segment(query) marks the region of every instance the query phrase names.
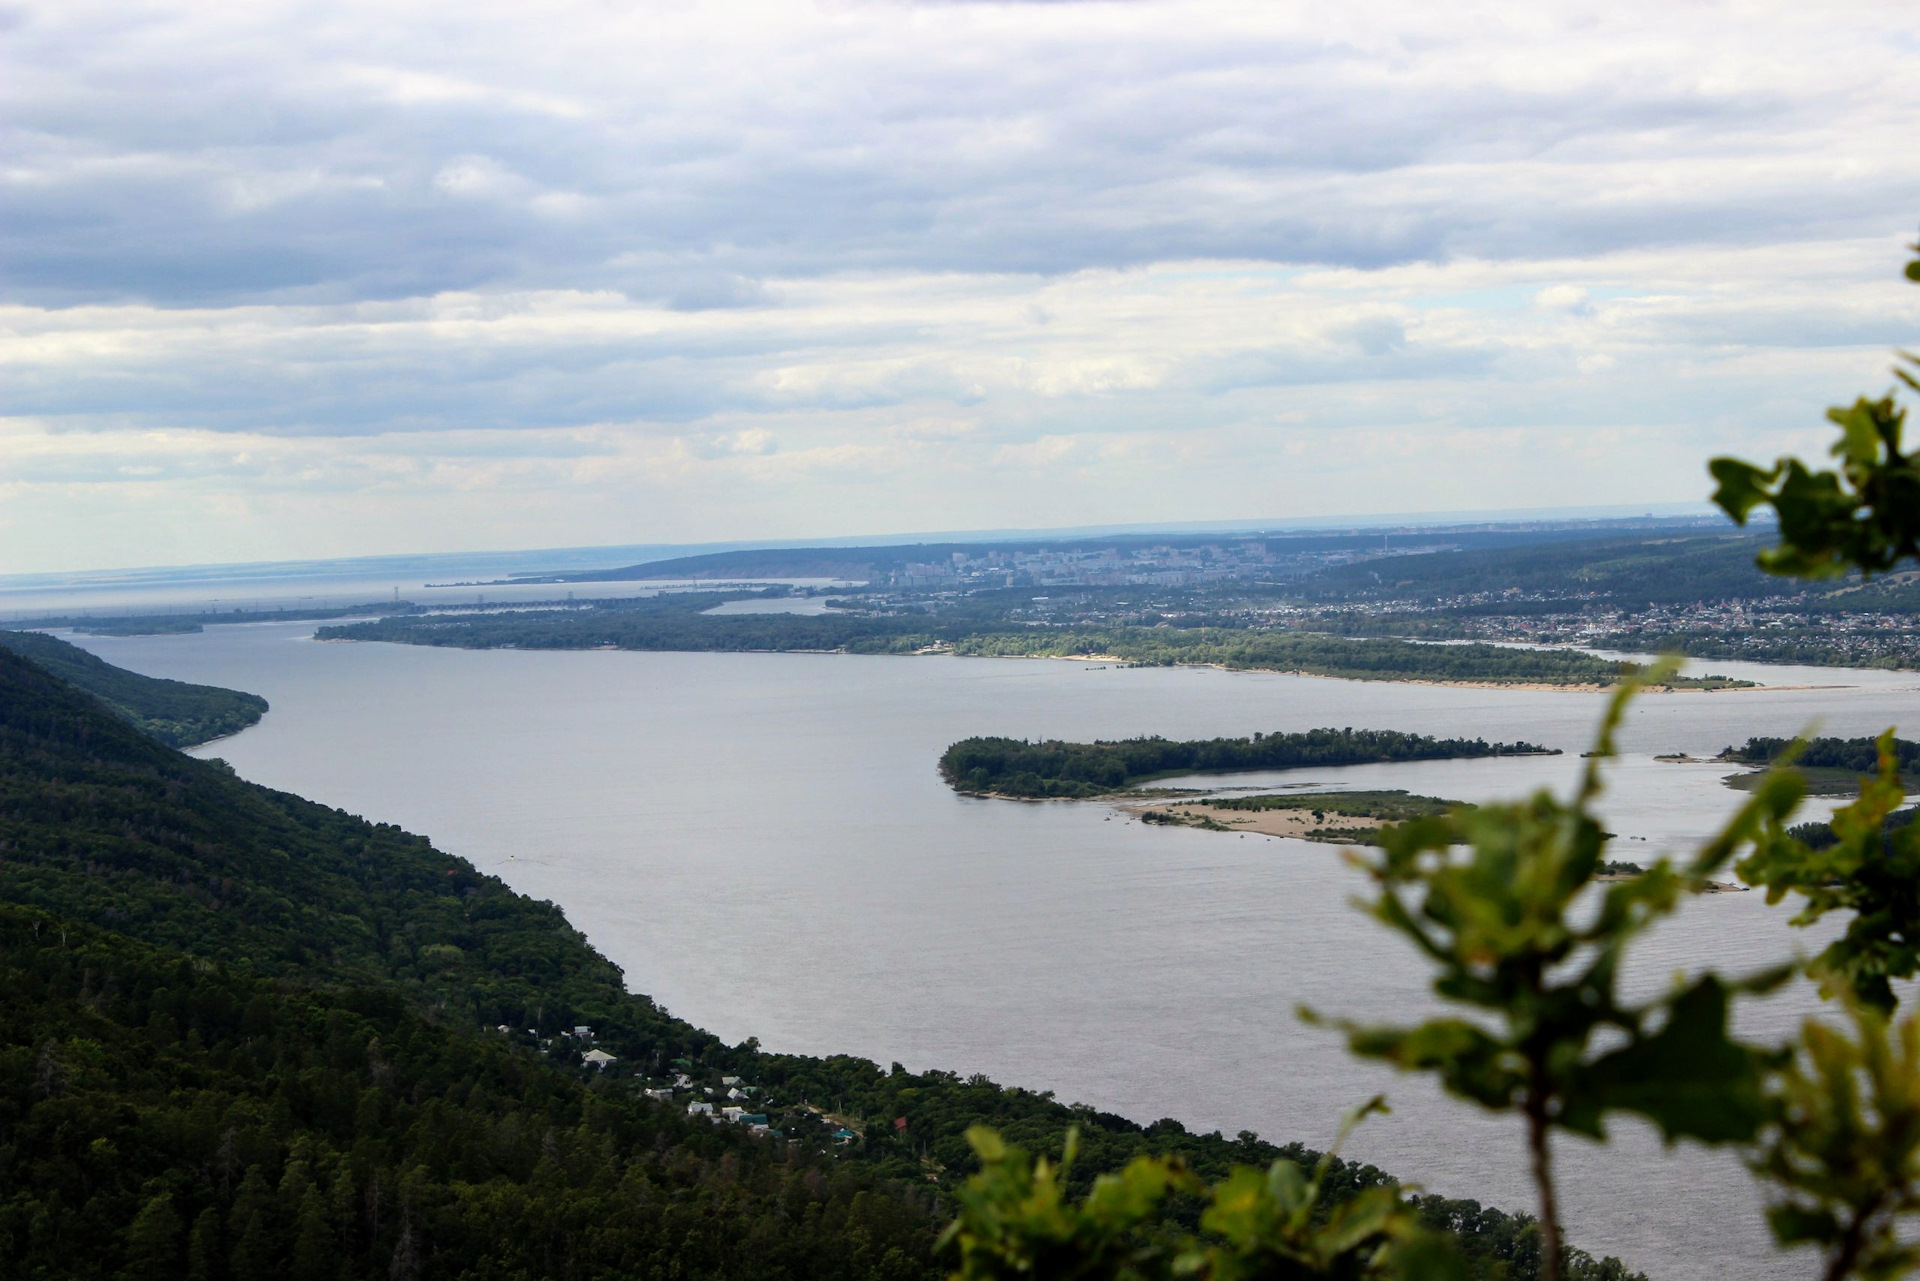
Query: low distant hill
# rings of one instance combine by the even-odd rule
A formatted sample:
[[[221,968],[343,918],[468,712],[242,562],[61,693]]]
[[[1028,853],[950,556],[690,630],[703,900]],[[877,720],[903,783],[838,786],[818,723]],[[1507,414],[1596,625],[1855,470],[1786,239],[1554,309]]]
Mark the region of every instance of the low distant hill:
[[[1378,531],[1291,533],[1255,530],[1198,533],[1134,533],[962,542],[930,542],[860,546],[759,548],[700,554],[607,569],[518,576],[530,582],[589,582],[679,579],[835,578],[865,580],[915,564],[950,562],[956,553],[972,559],[996,554],[1112,550],[1126,552],[1155,547],[1189,548],[1253,540],[1265,543],[1270,553],[1281,556],[1377,548],[1385,537],[1397,548],[1423,547],[1453,554],[1430,558],[1446,572],[1423,567],[1428,558],[1410,558],[1415,589],[1431,586],[1425,580],[1461,580],[1477,587],[1490,572],[1497,577],[1516,552],[1527,551],[1533,558],[1515,562],[1563,577],[1594,558],[1561,546],[1620,538],[1630,522],[1592,522],[1540,528],[1415,528]],[[1636,529],[1628,546],[1635,552],[1662,545],[1648,538],[1671,540],[1706,532],[1687,522],[1659,522],[1653,533]],[[1728,539],[1716,525],[1714,547],[1735,541],[1745,550],[1746,562],[1730,572],[1752,578],[1750,539]],[[1371,568],[1356,572],[1370,591],[1377,587],[1377,577]],[[1354,585],[1335,574],[1329,585],[1335,594]],[[1715,570],[1728,573],[1728,566],[1715,562]]]
[[[579,571],[536,577],[543,582],[596,582],[668,579],[829,578],[864,580],[873,576],[877,565],[890,565],[951,555],[952,548],[910,546],[900,547],[754,549],[696,555],[603,570]]]

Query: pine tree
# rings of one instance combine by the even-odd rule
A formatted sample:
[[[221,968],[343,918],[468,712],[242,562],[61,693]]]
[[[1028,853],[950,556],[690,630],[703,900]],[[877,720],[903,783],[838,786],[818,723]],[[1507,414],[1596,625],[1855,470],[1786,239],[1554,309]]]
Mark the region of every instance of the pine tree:
[[[229,1236],[234,1241],[231,1270],[234,1281],[279,1281],[279,1271],[274,1265],[277,1240],[275,1229],[274,1197],[260,1164],[249,1166],[236,1195],[229,1221]]]
[[[127,1228],[127,1270],[130,1277],[143,1281],[168,1281],[178,1275],[181,1240],[184,1224],[174,1207],[171,1193],[163,1192],[148,1201]]]
[[[333,1268],[334,1235],[327,1221],[326,1206],[318,1188],[310,1185],[305,1192],[296,1217],[290,1272],[293,1281],[326,1281]]]
[[[219,1275],[220,1227],[218,1210],[208,1206],[196,1217],[190,1234],[188,1246],[188,1281],[218,1281]]]

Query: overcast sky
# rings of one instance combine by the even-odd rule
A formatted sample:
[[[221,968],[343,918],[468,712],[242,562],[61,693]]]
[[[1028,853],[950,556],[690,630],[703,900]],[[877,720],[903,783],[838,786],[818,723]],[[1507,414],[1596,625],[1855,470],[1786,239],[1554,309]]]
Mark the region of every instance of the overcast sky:
[[[1900,284],[1901,246],[1920,226],[1920,30],[1910,3],[1513,5],[1178,3],[720,3],[59,0],[0,7],[0,571],[469,549],[1700,500],[1708,454],[1822,449],[1824,406],[1888,386],[1889,347],[1920,342],[1920,290]]]

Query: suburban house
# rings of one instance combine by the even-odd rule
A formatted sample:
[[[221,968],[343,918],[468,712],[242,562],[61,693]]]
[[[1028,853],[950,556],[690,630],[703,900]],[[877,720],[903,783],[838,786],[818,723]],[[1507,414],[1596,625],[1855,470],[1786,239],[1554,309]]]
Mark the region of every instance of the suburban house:
[[[617,1057],[597,1048],[587,1052],[582,1056],[583,1062],[598,1069],[603,1069],[609,1064],[617,1061]]]

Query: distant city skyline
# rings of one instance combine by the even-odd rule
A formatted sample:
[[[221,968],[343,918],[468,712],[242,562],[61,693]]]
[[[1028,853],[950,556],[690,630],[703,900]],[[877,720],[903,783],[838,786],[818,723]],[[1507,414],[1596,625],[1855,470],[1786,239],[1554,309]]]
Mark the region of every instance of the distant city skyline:
[[[1350,521],[1505,508],[1655,508],[1704,500],[1710,454],[1820,453],[1826,405],[1885,388],[1891,348],[1920,342],[1920,301],[1897,273],[1920,222],[1920,171],[1910,160],[1920,42],[1907,6],[1513,5],[1460,14],[1389,2],[1325,8],[1165,2],[608,5],[341,0],[321,22],[308,5],[26,0],[0,16],[0,509],[0,574],[340,558],[434,550],[829,542],[890,530],[995,531],[1269,521]]]

